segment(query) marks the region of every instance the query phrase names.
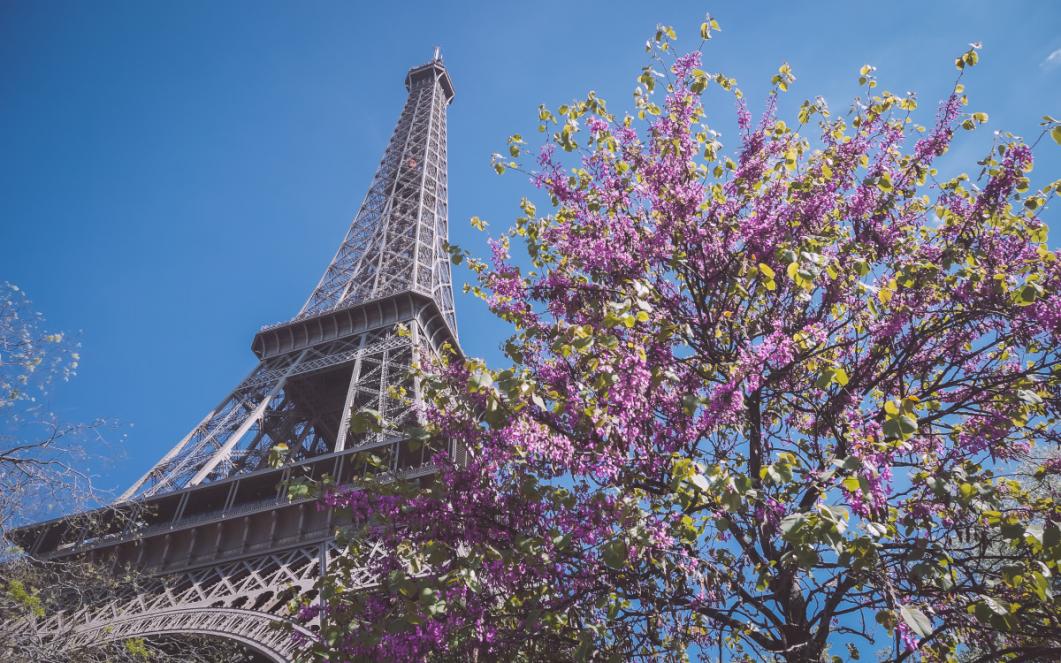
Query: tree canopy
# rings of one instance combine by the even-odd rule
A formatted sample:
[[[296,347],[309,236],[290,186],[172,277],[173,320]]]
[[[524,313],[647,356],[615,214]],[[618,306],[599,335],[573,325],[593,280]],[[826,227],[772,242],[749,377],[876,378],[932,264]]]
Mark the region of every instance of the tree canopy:
[[[326,605],[320,641],[306,643],[306,653],[335,660],[683,660],[700,656],[729,660],[814,661],[869,656],[892,660],[1024,660],[1061,657],[1061,534],[1057,487],[1061,370],[1061,269],[1043,217],[1061,182],[1032,186],[1033,149],[1058,149],[1061,126],[1049,117],[1032,145],[1002,132],[970,175],[944,176],[936,163],[962,131],[978,129],[989,118],[968,108],[962,77],[980,58],[977,44],[957,58],[954,90],[933,110],[919,109],[916,97],[882,91],[869,64],[857,73],[863,92],[845,112],[833,112],[821,99],[803,102],[786,121],[776,109],[796,80],[788,64],[778,69],[765,111],[754,119],[735,80],[703,68],[700,49],[676,57],[674,30],[662,25],[647,45],[650,61],[638,78],[632,113],[617,117],[595,93],[559,108],[540,107],[541,149],[514,135],[494,167],[529,175],[541,207],[525,198],[513,227],[493,240],[488,262],[452,249],[479,277],[472,289],[514,330],[503,348],[512,365],[498,368],[455,354],[424,362],[419,372],[427,423],[413,437],[452,440],[468,449],[466,464],[441,454],[435,480],[425,487],[379,475],[354,488],[324,488],[324,503],[353,514],[346,550],[320,587]],[[740,142],[729,149],[708,123],[703,98],[717,89],[735,103]],[[343,581],[376,545],[377,591],[349,592]],[[710,17],[701,28],[701,47],[720,28]],[[300,615],[313,619],[321,609],[307,603]]]

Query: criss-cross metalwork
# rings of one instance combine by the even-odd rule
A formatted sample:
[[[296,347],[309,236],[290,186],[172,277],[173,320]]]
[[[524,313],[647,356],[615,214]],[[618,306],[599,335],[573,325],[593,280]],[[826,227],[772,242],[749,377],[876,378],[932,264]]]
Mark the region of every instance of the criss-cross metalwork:
[[[252,345],[262,361],[216,408],[122,495],[122,499],[154,495],[259,469],[278,445],[284,444],[292,461],[375,441],[388,433],[375,433],[373,439],[350,439],[350,413],[365,407],[382,413],[386,430],[394,431],[409,420],[417,405],[417,393],[406,372],[413,358],[422,349],[436,352],[442,342],[457,342],[450,265],[445,245],[448,234],[447,205],[446,110],[455,93],[440,57],[410,71],[407,76],[408,99],[367,194],[333,260],[300,312],[291,321],[262,328]],[[411,329],[409,335],[395,335],[397,324]],[[400,453],[389,453],[389,460],[397,469]]]
[[[293,595],[310,590],[336,552],[334,515],[308,502],[290,502],[283,492],[284,482],[296,473],[351,482],[368,469],[361,451],[373,452],[373,468],[412,478],[431,472],[430,456],[438,450],[404,440],[401,429],[420,415],[419,386],[409,370],[414,361],[457,343],[449,258],[445,245],[448,229],[446,112],[455,92],[437,49],[433,59],[406,74],[408,98],[369,190],[331,263],[301,310],[290,321],[261,328],[251,346],[261,361],[249,375],[119,498],[116,509],[138,514],[91,534],[80,532],[66,518],[23,529],[18,536],[21,545],[38,558],[88,557],[100,562],[135,566],[151,579],[136,591],[48,618],[34,626],[46,632],[65,633],[71,648],[121,638],[196,633],[237,639],[272,661],[292,660],[291,630],[310,632],[288,621],[288,631],[273,628],[286,620],[286,604]],[[365,409],[377,411],[382,427],[351,427],[351,415]],[[367,571],[355,582],[368,587],[374,580]]]
[[[373,181],[357,215],[331,263],[300,312],[299,318],[356,305],[408,290],[419,292],[436,301],[451,330],[456,330],[453,308],[450,263],[443,245],[448,233],[446,146],[446,109],[453,96],[453,89],[438,59],[427,67],[414,70],[407,78],[409,96]]]
[[[127,638],[189,633],[229,638],[244,643],[274,661],[287,661],[294,656],[293,631],[312,638],[312,632],[303,625],[290,621],[287,607],[291,598],[312,589],[322,568],[335,553],[334,544],[320,544],[154,577],[139,586],[108,601],[84,607],[76,611],[54,615],[41,624],[42,628],[70,634],[67,645],[72,649]],[[374,579],[365,577],[365,587]]]

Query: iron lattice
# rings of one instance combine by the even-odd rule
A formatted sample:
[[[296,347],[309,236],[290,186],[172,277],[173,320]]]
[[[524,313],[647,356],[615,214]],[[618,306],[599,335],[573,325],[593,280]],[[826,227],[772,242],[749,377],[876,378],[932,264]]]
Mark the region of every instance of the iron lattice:
[[[408,97],[369,190],[331,263],[299,313],[287,322],[262,328],[251,344],[261,363],[120,498],[118,504],[143,506],[147,521],[80,539],[63,520],[27,528],[20,534],[24,548],[43,559],[83,554],[99,561],[134,564],[152,578],[136,592],[73,613],[56,615],[36,626],[46,631],[74,633],[73,647],[104,640],[181,633],[198,633],[231,638],[247,644],[272,661],[289,661],[293,655],[290,635],[269,626],[285,619],[287,599],[311,588],[337,550],[332,535],[336,523],[282,498],[281,487],[292,471],[335,472],[347,480],[357,477],[356,452],[369,449],[386,459],[392,473],[416,476],[429,472],[428,449],[404,445],[400,430],[420,415],[419,387],[408,371],[414,360],[457,342],[449,257],[445,249],[448,227],[446,112],[455,92],[437,49],[434,59],[406,74]],[[364,407],[379,411],[384,425],[381,431],[353,434],[350,425],[351,415]],[[287,469],[269,466],[270,451],[285,444]],[[367,587],[374,582],[367,571],[356,582]]]
[[[258,367],[163,458],[122,495],[122,499],[153,495],[260,468],[274,445],[284,442],[295,460],[347,448],[350,412],[367,406],[380,412],[389,428],[396,431],[417,410],[417,392],[405,375],[413,357],[424,350],[437,352],[440,342],[457,341],[450,264],[445,247],[448,225],[446,110],[453,96],[452,85],[439,57],[407,74],[408,98],[371,186],[337,253],[300,312],[289,322],[264,328],[259,335],[277,337],[330,319],[343,310],[370,307],[399,298],[415,296],[420,305],[381,316],[377,326],[352,335],[325,335],[315,345],[270,354],[256,339],[255,347],[262,359]],[[395,327],[400,323],[412,328],[409,337],[397,337]],[[436,334],[426,317],[442,317],[432,327],[443,327],[447,334]],[[396,388],[412,397],[394,398]]]

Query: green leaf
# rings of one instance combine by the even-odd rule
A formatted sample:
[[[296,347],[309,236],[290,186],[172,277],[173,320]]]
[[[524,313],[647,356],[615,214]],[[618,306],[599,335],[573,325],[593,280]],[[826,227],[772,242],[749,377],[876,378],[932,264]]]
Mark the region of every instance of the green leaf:
[[[904,414],[891,421],[897,421],[900,436],[904,439],[916,433],[918,428],[918,422],[916,418],[908,414]]]
[[[609,542],[602,547],[602,558],[606,565],[614,569],[621,569],[626,566],[628,559],[628,547],[626,542],[620,537]]]
[[[685,394],[682,398],[682,411],[688,416],[692,416],[696,411],[700,402],[698,397],[694,394]]]
[[[857,456],[846,456],[841,464],[834,460],[834,464],[838,464],[838,466],[845,470],[856,471],[864,467],[862,462]]]
[[[689,480],[689,482],[702,492],[707,493],[710,488],[710,484],[704,475],[700,474],[694,474]]]
[[[864,526],[871,536],[878,538],[884,536],[888,531],[886,526],[881,524],[870,521],[864,521]]]
[[[1032,391],[1024,389],[1018,389],[1016,392],[1017,397],[1023,402],[1032,405],[1037,405],[1043,403],[1042,398]]]
[[[1009,614],[1009,612],[1005,605],[993,598],[985,596],[984,599],[984,603],[991,612],[1000,616],[1005,616]]]
[[[708,14],[705,16],[705,20],[700,27],[700,35],[703,40],[707,40],[711,39],[711,31],[720,31],[719,23]]]
[[[1040,573],[1036,572],[1032,572],[1032,581],[1033,589],[1040,599],[1045,601],[1052,597],[1052,593],[1050,591],[1050,584],[1046,577]]]
[[[830,367],[823,370],[816,381],[815,386],[820,389],[826,389],[833,381],[835,375],[836,369]]]
[[[707,88],[709,80],[707,73],[698,69],[693,71],[693,80],[690,86],[690,90],[695,94],[700,94]]]
[[[493,377],[489,371],[485,368],[477,367],[471,373],[469,377],[469,385],[476,391],[488,388],[493,385]]]
[[[1045,547],[1050,548],[1058,545],[1061,541],[1061,527],[1060,529],[1056,523],[1050,522],[1046,524],[1043,530],[1042,542]]]
[[[819,555],[814,548],[807,546],[798,546],[794,552],[799,565],[804,569],[810,569],[817,565],[820,561]]]
[[[1044,530],[1043,525],[1033,524],[1027,526],[1025,529],[1025,535],[1032,538],[1037,543],[1042,544],[1044,537]]]
[[[1035,302],[1043,293],[1042,289],[1037,283],[1028,283],[1020,289],[1017,295],[1016,302],[1018,306],[1027,306]]]
[[[911,630],[922,638],[930,636],[933,631],[931,621],[920,609],[908,605],[900,606],[900,614],[905,623],[911,628]]]
[[[302,499],[308,497],[310,494],[312,486],[308,483],[301,481],[292,481],[288,486],[288,499],[293,500]]]
[[[833,381],[842,387],[847,385],[849,381],[849,376],[843,368],[837,368],[834,373],[833,377]]]
[[[771,466],[776,475],[775,483],[788,483],[792,481],[793,475],[791,465],[784,463],[777,463]]]
[[[1061,145],[1061,125],[1056,125],[1051,131],[1051,136],[1057,144]]]
[[[284,442],[280,442],[270,447],[268,455],[268,462],[271,467],[278,467],[284,464],[289,450],[288,445]]]
[[[362,409],[352,416],[350,422],[350,431],[356,434],[362,434],[368,432],[377,432],[382,429],[382,415],[378,411],[371,409]]]
[[[842,482],[842,486],[850,492],[855,492],[860,490],[861,484],[860,480],[855,476],[847,476]]]
[[[780,528],[784,538],[788,539],[796,534],[805,517],[805,515],[801,513],[795,513],[785,516],[781,521]]]

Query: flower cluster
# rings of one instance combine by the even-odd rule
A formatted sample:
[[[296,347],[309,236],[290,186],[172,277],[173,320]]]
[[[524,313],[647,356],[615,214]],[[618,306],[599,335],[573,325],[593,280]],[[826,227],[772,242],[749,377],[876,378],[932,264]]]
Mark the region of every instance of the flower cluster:
[[[947,152],[958,127],[987,121],[965,111],[965,89],[957,85],[926,130],[912,123],[916,100],[868,89],[848,117],[834,116],[822,102],[804,102],[792,123],[777,119],[793,75],[785,64],[757,123],[731,78],[702,70],[699,52],[668,60],[674,31],[664,26],[650,45],[654,60],[639,79],[633,116],[615,117],[594,94],[554,112],[541,109],[542,131],[556,130],[527,173],[551,209],[544,215],[527,199],[512,230],[492,242],[492,261],[475,264],[487,305],[515,329],[505,348],[513,366],[495,372],[477,360],[446,356],[419,375],[428,434],[467,451],[465,463],[440,454],[434,480],[413,484],[375,480],[324,497],[326,505],[350,513],[353,537],[326,580],[327,627],[314,651],[335,660],[678,658],[698,647],[728,648],[735,660],[752,651],[801,660],[820,660],[834,634],[893,647],[893,655],[946,661],[960,644],[1014,656],[1059,642],[1061,612],[1054,591],[1061,551],[1054,457],[1025,469],[1034,455],[1056,453],[1061,402],[1061,263],[1047,245],[1043,211],[1061,184],[1029,193],[1033,153],[1016,139],[996,143],[977,184],[964,175],[940,182],[932,162]],[[702,97],[709,85],[735,95],[740,141],[736,158],[725,156],[719,133],[707,126]],[[352,569],[371,569],[378,583],[366,592],[348,582]],[[517,242],[530,258],[521,264],[508,251]],[[792,127],[818,127],[810,138]]]

